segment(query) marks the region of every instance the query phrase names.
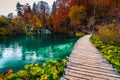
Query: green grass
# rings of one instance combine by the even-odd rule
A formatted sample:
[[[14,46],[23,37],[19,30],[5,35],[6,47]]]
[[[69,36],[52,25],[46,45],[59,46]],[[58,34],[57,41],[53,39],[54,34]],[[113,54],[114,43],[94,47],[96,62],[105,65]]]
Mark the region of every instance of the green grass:
[[[79,32],[78,34],[78,32],[74,34],[76,35],[74,36],[81,37],[85,35],[85,34]]]
[[[95,35],[94,34],[91,38],[91,42],[97,47],[104,57],[105,59],[109,61],[109,63],[111,63],[114,68],[119,72],[120,72],[120,46],[118,46],[110,44],[106,44],[101,41],[99,36]]]

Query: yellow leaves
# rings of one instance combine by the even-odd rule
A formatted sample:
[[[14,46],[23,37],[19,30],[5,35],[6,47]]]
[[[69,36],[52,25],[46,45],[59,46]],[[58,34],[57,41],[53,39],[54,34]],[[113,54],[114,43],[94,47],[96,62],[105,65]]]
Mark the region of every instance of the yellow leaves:
[[[45,74],[41,75],[41,78],[37,79],[38,80],[48,80],[49,75]]]
[[[38,67],[39,65],[38,64],[34,64],[34,66]]]
[[[8,75],[5,79],[7,80],[8,78],[8,80],[12,78],[13,76],[14,78],[14,74],[12,74]],[[0,80],[4,80],[2,79],[0,79]]]
[[[5,27],[8,23],[8,21],[6,17],[2,16],[0,18],[0,28],[3,24]]]
[[[29,66],[30,65],[25,65],[25,69],[27,70]]]
[[[39,27],[43,26],[42,25],[42,22],[41,21],[35,13],[32,18],[32,22],[34,26]]]
[[[57,70],[53,70],[55,71],[51,74],[53,74],[53,79],[57,79],[58,77],[57,73],[58,75],[58,71]]]
[[[62,63],[64,66],[66,65],[68,61],[65,59],[64,60],[63,58]]]
[[[42,63],[44,64],[41,66],[45,67],[46,65],[46,63]]]
[[[37,15],[33,15],[33,19],[36,19],[37,17]]]
[[[120,51],[120,46],[118,46],[111,44],[106,44],[103,43],[99,44],[99,46],[95,46],[103,53],[104,58],[110,62],[114,67],[114,68],[118,69],[116,70],[120,72],[120,53],[119,55]],[[99,37],[95,37],[95,35],[93,35],[91,39],[91,41],[95,44],[99,41],[100,42],[101,41]]]
[[[107,54],[111,54],[113,51],[112,50],[108,50]]]
[[[3,35],[7,34],[7,30],[4,28],[0,28],[0,34]]]
[[[43,24],[39,21],[38,20],[35,24],[35,26],[37,26],[41,27],[42,25]]]
[[[20,70],[20,71],[16,73],[16,75],[23,76],[27,76],[27,71],[23,70]]]
[[[112,23],[112,24],[107,25],[100,28],[99,33],[100,36],[103,41],[109,43],[111,43],[114,44],[112,43],[116,44],[120,43],[120,33],[119,35],[120,28],[116,26],[116,25]]]
[[[77,25],[80,24],[80,20],[85,19],[86,15],[86,14],[84,6],[79,6],[81,7],[77,6],[73,6],[69,9],[71,10],[69,11],[68,15],[70,18],[71,22],[73,25]]]
[[[15,24],[20,24],[22,22],[23,24],[23,20],[20,18],[14,18],[10,21]]]
[[[60,62],[54,60],[50,60],[45,63],[43,63],[43,65],[41,67],[37,64],[33,64],[27,65],[25,66],[25,70],[21,70],[16,73],[6,76],[6,79],[4,80],[15,80],[13,79],[22,80],[20,79],[25,80],[59,80],[62,75],[64,71],[64,67],[66,66],[67,60],[64,59]]]
[[[74,20],[79,21],[82,19],[84,19],[86,14],[85,11],[85,10],[84,6],[79,6],[81,7],[77,6],[72,6],[69,12],[69,15],[67,15],[71,18],[70,19],[74,21]]]

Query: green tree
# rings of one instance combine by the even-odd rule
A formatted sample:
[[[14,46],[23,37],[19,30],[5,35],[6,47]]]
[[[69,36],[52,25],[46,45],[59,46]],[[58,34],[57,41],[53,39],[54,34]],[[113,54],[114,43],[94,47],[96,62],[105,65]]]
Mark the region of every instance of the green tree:
[[[34,1],[32,10],[36,13],[36,8],[37,6],[35,2]]]
[[[17,14],[19,17],[23,15],[23,5],[22,5],[18,2],[16,5]]]

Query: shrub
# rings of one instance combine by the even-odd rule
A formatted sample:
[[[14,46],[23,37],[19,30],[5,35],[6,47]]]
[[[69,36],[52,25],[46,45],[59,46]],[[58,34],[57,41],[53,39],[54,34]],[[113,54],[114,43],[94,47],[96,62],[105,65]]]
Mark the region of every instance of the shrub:
[[[102,41],[106,43],[115,44],[120,44],[120,28],[114,24],[113,23],[105,26],[102,26],[99,30],[99,35]]]
[[[66,66],[67,60],[64,59],[60,62],[59,62],[55,60],[50,60],[45,63],[43,63],[43,65],[41,67],[37,64],[35,64],[25,65],[25,70],[21,70],[13,74],[11,74],[7,76],[6,75],[4,79],[7,80],[59,80],[62,75],[64,71],[64,67]]]

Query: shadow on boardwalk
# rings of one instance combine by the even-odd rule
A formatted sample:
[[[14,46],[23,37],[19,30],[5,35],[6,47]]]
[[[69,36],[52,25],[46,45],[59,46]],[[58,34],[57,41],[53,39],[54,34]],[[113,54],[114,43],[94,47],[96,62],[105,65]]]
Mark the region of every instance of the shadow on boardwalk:
[[[69,58],[69,63],[68,61],[67,68],[65,70],[65,75],[62,77],[64,77],[63,80],[120,80],[120,74],[115,71],[112,67],[111,64],[107,63],[109,62],[105,60],[100,53],[92,44],[89,39],[90,39],[91,35],[87,35],[81,38],[77,41],[71,54]]]

